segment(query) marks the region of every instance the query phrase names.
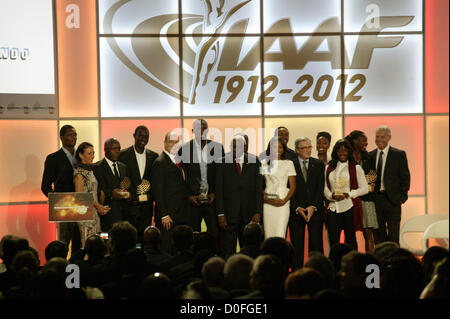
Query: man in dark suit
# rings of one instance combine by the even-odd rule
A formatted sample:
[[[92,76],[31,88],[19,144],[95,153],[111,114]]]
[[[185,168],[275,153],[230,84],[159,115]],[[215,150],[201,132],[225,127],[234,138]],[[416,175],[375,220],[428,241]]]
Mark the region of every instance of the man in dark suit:
[[[245,226],[250,222],[260,222],[263,206],[263,198],[262,175],[260,175],[260,161],[254,156],[244,152],[245,144],[245,138],[240,135],[233,138],[231,145],[232,151],[228,153],[222,158],[217,166],[216,175],[216,211],[218,215],[218,219],[219,227],[224,230],[224,256],[228,257],[236,252],[236,246],[238,237],[241,247],[243,243],[242,233]]]
[[[296,152],[288,147],[287,146],[287,145],[289,141],[289,131],[286,127],[282,126],[279,126],[274,132],[274,137],[278,136],[286,146],[287,147],[286,152],[287,159],[294,160],[298,157],[297,156]],[[259,159],[261,160],[267,157],[267,151],[265,151],[260,154]]]
[[[406,153],[389,145],[391,137],[391,129],[387,126],[379,126],[376,131],[376,136],[375,141],[377,148],[368,154],[376,164],[377,178],[375,185],[375,201],[378,224],[378,229],[374,230],[374,234],[375,244],[387,241],[399,243],[399,237],[401,214],[401,206],[408,198],[408,193],[410,186],[410,175]]]
[[[149,138],[149,131],[147,127],[143,126],[138,126],[133,135],[135,144],[121,151],[119,157],[119,161],[127,165],[129,177],[131,181],[131,206],[128,215],[126,219],[138,230],[138,241],[141,242],[144,230],[152,223],[153,211],[153,200],[151,196],[153,184],[151,177],[151,168],[154,161],[158,156],[158,154],[146,148]],[[140,194],[142,186],[148,183],[150,183],[150,191],[144,194]]]
[[[186,175],[182,165],[176,155],[179,149],[180,138],[178,134],[170,132],[166,134],[164,141],[164,149],[160,156],[154,162],[152,168],[152,174],[153,194],[156,205],[155,218],[156,227],[161,230],[162,246],[162,251],[172,254],[174,249],[171,244],[172,232],[175,227],[179,225],[189,225],[190,222],[189,205],[188,199],[190,195],[189,189],[185,180]]]
[[[62,148],[56,152],[48,155],[45,161],[43,176],[41,185],[41,189],[44,195],[48,197],[48,193],[53,192],[74,192],[75,190],[73,179],[73,170],[77,163],[75,157],[75,147],[77,140],[77,133],[74,127],[70,125],[64,125],[60,130],[60,139],[62,144]],[[77,223],[73,222],[74,223],[59,223],[59,239],[68,244],[72,239],[72,251],[75,251],[81,248],[81,239]]]
[[[298,156],[293,162],[296,170],[296,190],[294,195],[290,201],[290,218],[289,222],[290,238],[295,250],[294,270],[303,267],[304,255],[305,226],[308,225],[309,251],[320,251],[323,255],[323,242],[322,238],[323,232],[323,200],[324,178],[324,163],[320,160],[311,157],[311,153],[312,149],[311,140],[305,137],[302,137],[296,140],[295,145]]]
[[[99,198],[105,200],[102,204],[110,207],[110,209],[106,215],[100,216],[101,222],[101,230],[108,233],[114,223],[120,221],[125,220],[129,207],[127,197],[121,194],[121,183],[126,177],[128,178],[127,166],[124,164],[118,161],[120,150],[120,144],[118,140],[114,138],[111,138],[106,140],[104,144],[105,158],[101,161],[95,164],[94,173],[98,181],[98,191],[100,194]]]
[[[203,119],[194,120],[193,129],[194,138],[181,147],[178,154],[180,158],[186,174],[186,180],[190,193],[189,199],[190,207],[191,220],[190,224],[194,231],[200,232],[202,219],[204,219],[207,227],[207,231],[215,237],[216,241],[218,240],[218,228],[217,219],[214,208],[215,190],[215,169],[216,161],[225,155],[222,144],[213,141],[206,138],[208,131],[208,123]],[[202,204],[202,198],[199,198],[199,194],[207,192],[207,196]]]

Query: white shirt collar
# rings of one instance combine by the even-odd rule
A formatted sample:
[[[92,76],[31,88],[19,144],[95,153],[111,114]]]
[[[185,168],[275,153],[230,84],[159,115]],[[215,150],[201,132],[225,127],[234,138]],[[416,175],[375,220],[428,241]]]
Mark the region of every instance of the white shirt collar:
[[[377,153],[378,154],[382,151],[383,151],[383,154],[386,155],[387,155],[388,152],[390,148],[390,147],[389,143],[383,150],[380,150],[381,149],[377,148]]]
[[[305,160],[303,159],[299,156],[298,157],[300,164],[301,164],[305,161],[306,161],[306,165],[310,164],[309,163],[310,158],[309,158]]]
[[[138,156],[145,156],[145,147],[143,153],[141,153],[137,152],[137,151],[134,145],[133,146],[134,151],[137,157]]]
[[[114,162],[110,160],[106,157],[105,158],[105,159],[111,168],[112,166],[113,168],[113,164],[116,163],[118,163],[116,162],[118,161]]]
[[[338,160],[337,163],[337,167],[343,167],[348,166],[348,160],[344,162],[342,162]]]

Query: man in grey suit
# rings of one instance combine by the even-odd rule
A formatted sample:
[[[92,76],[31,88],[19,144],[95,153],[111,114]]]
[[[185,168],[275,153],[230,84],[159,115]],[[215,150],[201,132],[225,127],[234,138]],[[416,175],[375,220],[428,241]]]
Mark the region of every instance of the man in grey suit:
[[[224,256],[228,257],[236,252],[236,245],[238,237],[240,246],[243,246],[242,234],[244,227],[251,222],[259,223],[263,208],[263,198],[262,175],[260,175],[260,162],[254,155],[244,152],[246,140],[243,136],[235,136],[231,144],[232,151],[226,154],[218,163],[216,173],[216,210],[218,217],[219,226],[223,231]]]
[[[375,142],[378,148],[368,153],[376,167],[377,177],[375,188],[375,201],[378,224],[379,228],[374,231],[375,244],[387,241],[399,243],[399,235],[401,215],[401,206],[408,198],[408,193],[410,186],[410,175],[407,158],[405,151],[395,148],[389,145],[391,137],[391,129],[387,126],[379,126],[376,130],[376,137]]]

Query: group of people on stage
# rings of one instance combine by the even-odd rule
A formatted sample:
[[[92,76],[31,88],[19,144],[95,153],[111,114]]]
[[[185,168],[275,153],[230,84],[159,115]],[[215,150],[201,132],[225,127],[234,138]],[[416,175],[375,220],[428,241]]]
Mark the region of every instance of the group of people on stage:
[[[72,241],[72,250],[80,248],[90,234],[110,231],[114,223],[125,220],[130,222],[138,231],[138,240],[142,239],[145,229],[151,225],[153,216],[157,228],[161,231],[162,250],[173,254],[172,235],[175,226],[187,225],[199,233],[203,219],[222,256],[229,257],[235,253],[238,239],[241,247],[243,229],[250,223],[261,224],[266,237],[286,237],[287,228],[295,251],[295,269],[303,266],[305,227],[308,226],[309,250],[323,253],[323,226],[325,222],[330,246],[339,242],[341,231],[345,232],[345,242],[356,249],[357,245],[355,231],[363,231],[367,251],[371,253],[375,244],[385,241],[399,242],[401,206],[407,199],[411,181],[405,152],[390,146],[391,132],[388,126],[381,126],[376,129],[375,141],[377,149],[367,152],[367,137],[363,131],[354,131],[334,144],[330,159],[327,154],[331,144],[331,134],[319,131],[316,138],[318,158],[312,158],[312,143],[309,137],[300,137],[295,140],[295,150],[288,148],[289,132],[285,126],[277,128],[265,151],[257,156],[248,152],[249,138],[244,132],[235,135],[230,145],[230,152],[225,154],[223,144],[207,139],[208,125],[204,119],[197,119],[193,125],[193,139],[181,145],[181,137],[173,131],[167,133],[164,139],[164,150],[160,155],[146,148],[149,138],[149,128],[139,125],[134,132],[134,145],[122,150],[119,141],[112,137],[104,142],[105,158],[94,164],[94,146],[85,141],[75,149],[77,138],[76,129],[68,124],[60,129],[61,150],[47,156],[42,183],[42,191],[47,197],[49,192],[90,192],[94,195],[95,219],[88,222],[60,223],[60,239],[66,242]]]

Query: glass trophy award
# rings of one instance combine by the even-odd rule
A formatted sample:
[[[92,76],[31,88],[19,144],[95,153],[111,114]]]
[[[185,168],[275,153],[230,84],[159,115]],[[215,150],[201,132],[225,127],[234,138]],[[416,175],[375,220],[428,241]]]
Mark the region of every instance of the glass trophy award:
[[[280,199],[278,192],[279,181],[277,177],[272,175],[266,175],[266,197],[269,201],[270,200]]]
[[[200,193],[198,197],[198,201],[200,204],[205,205],[209,203],[209,199],[208,194],[209,187],[207,181],[202,180],[201,182],[200,180]]]

